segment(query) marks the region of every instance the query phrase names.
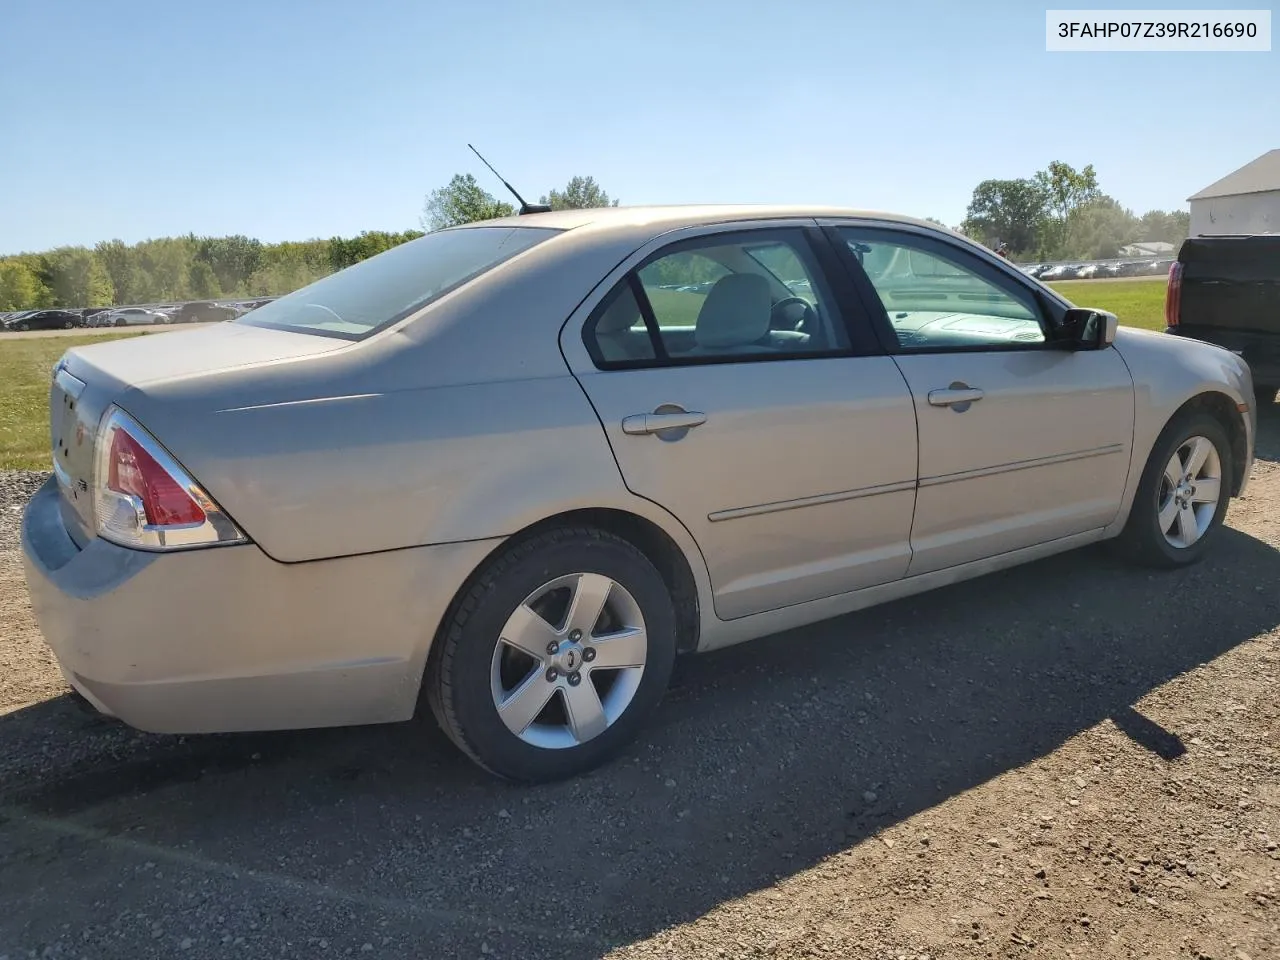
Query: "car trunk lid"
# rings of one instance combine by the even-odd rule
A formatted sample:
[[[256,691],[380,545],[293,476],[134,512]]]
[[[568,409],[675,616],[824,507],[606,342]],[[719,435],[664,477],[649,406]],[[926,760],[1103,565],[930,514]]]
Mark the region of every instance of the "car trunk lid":
[[[103,414],[132,388],[164,381],[188,379],[241,367],[294,361],[352,346],[348,340],[267,329],[232,323],[224,323],[208,328],[138,336],[70,349],[56,365],[50,389],[50,426],[53,467],[62,497],[62,517],[73,539],[82,546],[95,536],[94,475],[95,438]]]

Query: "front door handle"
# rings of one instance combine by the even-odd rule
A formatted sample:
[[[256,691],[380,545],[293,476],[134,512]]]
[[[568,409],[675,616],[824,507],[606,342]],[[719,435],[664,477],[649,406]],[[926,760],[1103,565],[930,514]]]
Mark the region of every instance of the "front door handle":
[[[656,434],[664,438],[670,437],[676,439],[683,437],[687,430],[705,423],[707,418],[703,412],[687,411],[673,404],[662,404],[653,413],[631,415],[624,418],[622,422],[623,432],[630,435],[647,435]]]
[[[928,401],[930,405],[942,407],[951,407],[962,412],[972,403],[984,398],[984,393],[981,389],[970,387],[966,384],[958,382],[951,384],[949,388],[930,391],[928,395]]]

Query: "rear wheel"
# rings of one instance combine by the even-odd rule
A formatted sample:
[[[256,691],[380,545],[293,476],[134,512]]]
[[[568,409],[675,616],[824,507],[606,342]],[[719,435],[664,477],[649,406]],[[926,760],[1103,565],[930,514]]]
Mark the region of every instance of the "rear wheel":
[[[1221,422],[1207,413],[1189,412],[1177,416],[1160,435],[1142,474],[1128,521],[1117,545],[1130,559],[1150,566],[1177,567],[1200,561],[1211,539],[1225,518],[1233,485],[1231,445]]]
[[[514,546],[490,565],[456,605],[432,655],[424,688],[432,711],[449,738],[482,767],[502,777],[527,781],[553,780],[581,773],[610,759],[634,736],[666,690],[676,653],[676,621],[673,603],[662,577],[645,556],[631,544],[597,529],[574,528],[551,531]]]

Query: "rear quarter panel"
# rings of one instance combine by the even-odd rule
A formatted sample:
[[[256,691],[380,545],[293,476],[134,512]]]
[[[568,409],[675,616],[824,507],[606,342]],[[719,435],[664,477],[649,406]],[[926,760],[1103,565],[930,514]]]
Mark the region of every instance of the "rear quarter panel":
[[[168,439],[171,451],[261,548],[274,559],[290,562],[508,535],[552,511],[609,498],[622,484],[599,423],[573,379],[562,377],[354,394],[329,398],[188,413],[183,423],[164,422],[177,411],[152,412],[144,422]]]

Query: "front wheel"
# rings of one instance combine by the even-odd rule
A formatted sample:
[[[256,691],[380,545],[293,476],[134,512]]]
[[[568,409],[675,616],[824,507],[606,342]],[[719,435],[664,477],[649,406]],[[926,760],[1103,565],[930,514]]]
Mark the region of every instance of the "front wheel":
[[[1149,566],[1178,567],[1200,561],[1211,539],[1225,518],[1233,485],[1232,447],[1222,423],[1213,416],[1200,412],[1186,412],[1173,419],[1158,438],[1142,474],[1128,521],[1116,545],[1127,557]]]
[[[433,713],[450,739],[482,767],[499,776],[520,781],[554,780],[581,773],[610,759],[635,735],[666,690],[676,654],[676,614],[667,586],[650,561],[634,545],[590,527],[553,530],[514,546],[488,566],[454,608],[433,651],[424,688]]]

